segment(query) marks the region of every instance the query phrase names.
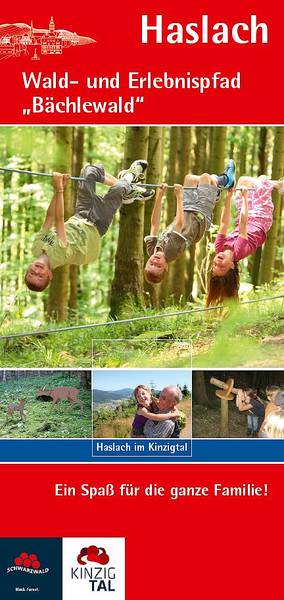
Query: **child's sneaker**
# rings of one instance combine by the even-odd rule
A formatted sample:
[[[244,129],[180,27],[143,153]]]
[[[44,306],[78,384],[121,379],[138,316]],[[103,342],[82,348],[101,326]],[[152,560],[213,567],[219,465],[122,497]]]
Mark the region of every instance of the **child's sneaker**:
[[[226,175],[228,179],[228,180],[227,184],[223,187],[226,189],[230,189],[234,187],[236,182],[235,179],[235,164],[233,160],[231,159],[230,159],[226,168],[224,172],[224,175]]]
[[[142,160],[137,160],[133,162],[130,166],[129,171],[133,173],[137,178],[137,181],[133,181],[133,183],[135,183],[141,181],[146,178],[145,177],[144,172],[145,172],[148,166],[148,162],[145,160],[140,159]]]
[[[131,204],[136,200],[143,201],[148,200],[154,197],[155,193],[155,189],[146,189],[143,187],[136,185],[131,185],[130,191],[125,195],[122,201],[123,204]]]
[[[133,175],[132,183],[137,183],[145,178],[144,172],[147,169],[148,163],[146,160],[137,160],[132,163],[129,168],[129,169],[121,171],[118,176],[119,179],[123,178],[128,173]]]

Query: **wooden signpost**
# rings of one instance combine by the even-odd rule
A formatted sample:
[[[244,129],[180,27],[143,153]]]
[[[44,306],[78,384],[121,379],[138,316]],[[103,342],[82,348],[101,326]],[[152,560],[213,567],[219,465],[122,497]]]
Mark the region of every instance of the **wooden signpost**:
[[[224,382],[213,377],[210,379],[210,383],[222,389],[216,391],[216,397],[220,398],[221,404],[220,429],[220,437],[229,437],[229,412],[228,401],[233,400],[238,392],[238,388],[234,388],[234,379],[231,378]]]

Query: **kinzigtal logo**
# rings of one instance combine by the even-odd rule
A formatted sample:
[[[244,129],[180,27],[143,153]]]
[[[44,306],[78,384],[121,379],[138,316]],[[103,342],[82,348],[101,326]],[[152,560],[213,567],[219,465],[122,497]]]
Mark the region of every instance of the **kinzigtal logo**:
[[[49,568],[41,568],[41,564],[39,560],[37,555],[33,553],[28,554],[27,552],[23,552],[14,558],[14,564],[7,568],[7,573],[15,572],[18,571],[25,572],[30,574],[39,575],[45,574],[49,572]]]
[[[0,60],[11,58],[19,57],[23,55],[27,56],[32,52],[31,60],[37,61],[41,59],[39,55],[61,55],[67,47],[90,44],[97,42],[94,39],[76,34],[77,33],[62,29],[56,29],[53,17],[51,17],[48,29],[36,29],[31,20],[31,26],[24,23],[4,24],[0,24]]]
[[[95,598],[98,592],[105,592],[101,594],[102,598],[110,598],[110,600],[125,600],[125,542],[124,538],[118,538],[90,537],[88,538],[63,538],[62,553],[63,560],[62,564],[63,572],[63,600],[69,600],[83,597],[87,599]]]
[[[95,562],[102,565],[106,565],[109,561],[109,557],[104,548],[99,547],[92,545],[91,546],[82,548],[79,555],[77,557],[77,562],[81,565],[85,565],[89,562]],[[86,560],[82,560],[85,556]]]

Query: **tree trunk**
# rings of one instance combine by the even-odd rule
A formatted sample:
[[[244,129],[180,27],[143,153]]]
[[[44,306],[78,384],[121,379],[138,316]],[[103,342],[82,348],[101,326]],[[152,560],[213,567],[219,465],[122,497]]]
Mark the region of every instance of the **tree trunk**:
[[[228,133],[228,137],[229,147],[228,152],[230,160],[231,159],[235,159],[236,153],[238,146],[238,135],[239,127],[230,127]]]
[[[261,127],[259,134],[258,160],[258,176],[262,175],[267,173],[267,151],[266,147],[267,137],[267,127]],[[260,246],[256,251],[253,256],[253,261],[251,275],[251,282],[255,289],[258,285],[259,281],[259,274],[261,262],[262,252],[262,247]]]
[[[178,142],[178,126],[172,126],[170,130],[170,137],[169,154],[167,171],[166,180],[169,184],[173,184],[176,179],[177,146]],[[166,197],[166,225],[169,225],[173,220],[175,215],[175,211],[174,194],[173,190],[168,190]],[[168,274],[159,287],[159,303],[164,306],[166,305],[168,296],[172,264],[170,266]]]
[[[200,127],[195,127],[195,134],[196,140],[194,148],[194,168],[193,170],[194,174],[199,175],[208,170],[208,164],[209,158],[207,154],[207,143],[209,135],[209,127],[202,127],[198,126]]]
[[[67,316],[67,309],[69,293],[69,265],[55,269],[49,290],[49,296],[47,306],[47,313],[49,318],[58,321],[64,321]],[[54,169],[60,172],[66,173],[70,173],[72,168],[72,145],[73,131],[72,127],[58,127],[55,127],[55,139],[56,143],[55,152]],[[71,187],[70,183],[66,188],[64,194],[64,209],[65,221],[71,216],[73,207]]]
[[[120,212],[120,222],[118,243],[115,262],[115,273],[111,288],[110,309],[112,317],[117,317],[125,311],[133,308],[133,306],[142,306],[143,302],[143,244],[144,222],[144,203],[136,200],[133,204],[127,205],[122,205]],[[128,168],[133,161],[140,158],[147,159],[149,127],[128,127],[126,133],[124,159],[124,168]]]
[[[209,136],[209,133],[212,128],[204,127],[196,127],[195,130],[196,134],[195,157],[193,173],[199,175],[209,170],[209,158],[207,150]],[[197,245],[192,245],[190,252],[190,258],[188,268],[188,280],[186,296],[187,297],[192,300],[192,293],[194,281],[194,273],[196,268],[201,269],[201,264],[206,253],[207,235],[206,233]],[[200,281],[197,277],[197,296],[200,291],[204,294],[205,289],[201,289]]]
[[[87,127],[87,132],[86,130],[87,135],[86,154],[87,163],[88,163],[92,164],[94,157],[95,140],[96,128],[94,127]]]
[[[263,175],[267,173],[267,152],[266,148],[267,136],[267,127],[261,127],[259,133],[258,159],[258,175]],[[251,273],[251,281],[254,288],[257,287],[259,279],[259,272],[261,261],[262,249],[261,245],[256,251],[253,256],[253,261]]]
[[[210,151],[210,173],[214,174],[218,174],[224,171],[224,163],[226,151],[227,127],[223,126],[219,127],[213,127],[213,134],[212,145]],[[220,224],[221,209],[222,210],[221,202],[218,202],[215,207],[214,214],[214,223]]]
[[[193,385],[192,396],[193,404],[202,404],[208,406],[210,405],[207,394],[204,373],[203,371],[194,371],[193,376],[192,387]]]
[[[268,233],[267,240],[262,252],[262,259],[260,277],[261,283],[269,283],[273,280],[274,267],[276,252],[277,239],[280,211],[281,197],[277,191],[273,191],[273,201],[274,205],[273,222],[272,227]],[[275,128],[274,149],[273,153],[272,174],[272,179],[277,180],[283,175],[284,157],[284,127],[279,126]]]
[[[186,270],[185,292],[185,296],[188,301],[193,302],[193,290],[194,278],[195,264],[196,244],[192,244],[189,250],[189,256],[187,257],[186,264],[187,269]]]
[[[259,138],[258,159],[259,166],[258,171],[258,175],[267,174],[267,147],[266,149],[267,140],[268,128],[266,127],[261,127],[260,129]]]
[[[261,261],[262,251],[262,247],[260,246],[253,255],[253,260],[251,272],[251,282],[254,288],[258,287],[259,279],[259,273]]]
[[[178,158],[177,163],[177,171],[176,182],[182,184],[185,176],[189,171],[191,136],[191,127],[180,127],[179,130]],[[185,282],[186,260],[186,256],[184,252],[181,256],[174,261],[171,271],[170,288],[170,292],[173,296],[174,302],[179,304],[185,302]]]
[[[163,128],[160,126],[152,126],[149,130],[149,139],[147,160],[149,165],[147,171],[147,182],[156,184],[161,182],[162,170],[163,148]],[[154,199],[145,203],[144,222],[144,236],[149,235],[151,226],[151,216],[154,203]],[[146,297],[150,299],[150,306],[158,306],[158,291],[157,286],[153,286],[144,281],[144,289]],[[147,262],[148,258],[144,244],[144,264]]]
[[[80,372],[80,379],[82,387],[86,389],[91,389],[91,371],[89,371],[85,370]],[[77,373],[76,371],[75,374]]]
[[[72,172],[75,176],[79,176],[83,165],[84,141],[84,127],[77,127],[74,129],[73,148],[73,165]],[[69,273],[70,289],[70,293],[69,297],[68,306],[70,314],[74,315],[76,314],[77,306],[78,280],[79,269],[78,265],[70,265]],[[72,198],[73,204],[73,214],[75,211],[77,191],[77,187],[78,186],[74,185],[73,190],[73,194]]]
[[[258,128],[256,127],[252,129],[252,143],[250,157],[250,166],[248,170],[248,174],[253,177],[256,175],[256,161],[257,163],[256,157],[258,149],[258,141],[257,134]]]
[[[239,172],[241,175],[245,175],[247,172],[247,155],[248,143],[249,127],[244,127],[246,128],[242,128],[240,141],[239,154],[238,166]]]

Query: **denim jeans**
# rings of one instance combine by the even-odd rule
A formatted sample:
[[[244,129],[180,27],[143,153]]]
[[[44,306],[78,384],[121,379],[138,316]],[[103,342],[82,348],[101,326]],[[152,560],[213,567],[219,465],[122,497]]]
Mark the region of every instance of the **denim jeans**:
[[[257,432],[258,430],[258,420],[259,422],[258,416],[257,416],[253,414],[248,414],[247,417],[247,422],[248,430],[252,431],[253,432]]]

